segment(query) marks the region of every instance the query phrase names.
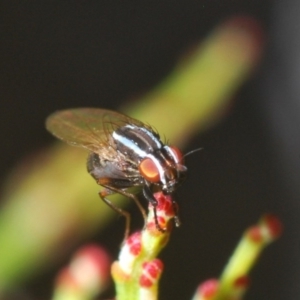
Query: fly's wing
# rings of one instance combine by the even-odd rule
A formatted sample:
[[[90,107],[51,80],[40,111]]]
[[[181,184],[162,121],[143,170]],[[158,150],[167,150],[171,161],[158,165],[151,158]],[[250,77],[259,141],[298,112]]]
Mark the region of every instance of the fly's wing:
[[[49,116],[46,121],[46,129],[58,138],[74,146],[82,147],[96,153],[101,152],[101,149],[110,145],[109,140],[110,142],[111,133],[117,128],[129,124],[134,124],[138,126],[144,126],[142,122],[131,118],[125,115],[112,111],[103,109],[91,108],[78,108],[74,109],[69,109],[56,112]]]

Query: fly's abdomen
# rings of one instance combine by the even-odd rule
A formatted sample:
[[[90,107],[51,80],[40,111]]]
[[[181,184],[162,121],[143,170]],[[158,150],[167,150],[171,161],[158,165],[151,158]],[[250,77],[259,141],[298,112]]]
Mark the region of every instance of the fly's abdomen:
[[[96,181],[100,184],[101,180],[106,180],[111,181],[112,184],[117,183],[121,187],[125,187],[138,185],[142,185],[141,177],[137,170],[131,168],[125,167],[121,169],[120,165],[117,161],[113,161],[105,160],[101,159],[99,155],[95,153],[91,153],[88,157],[87,164],[87,170]]]
[[[87,169],[90,174],[97,180],[101,178],[121,178],[119,179],[126,178],[126,177],[124,172],[118,168],[118,166],[116,162],[100,159],[99,155],[95,153],[91,153],[88,158],[87,163]]]

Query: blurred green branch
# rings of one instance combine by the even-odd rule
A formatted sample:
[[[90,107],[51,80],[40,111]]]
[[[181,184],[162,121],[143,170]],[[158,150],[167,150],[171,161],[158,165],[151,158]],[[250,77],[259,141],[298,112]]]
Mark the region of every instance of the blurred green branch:
[[[17,167],[8,179],[0,215],[0,293],[10,289],[55,260],[55,254],[65,250],[69,245],[97,230],[107,224],[113,212],[100,201],[97,194],[99,188],[85,170],[86,153],[82,150],[57,143],[26,165]],[[124,109],[128,114],[152,125],[163,135],[176,144],[184,146],[192,135],[204,130],[219,120],[228,110],[231,104],[231,98],[235,92],[246,79],[255,66],[261,50],[261,41],[260,30],[254,20],[240,18],[225,23],[217,28],[183,61],[175,69],[172,74],[154,90]],[[117,196],[114,201],[118,205],[124,206],[124,202]]]

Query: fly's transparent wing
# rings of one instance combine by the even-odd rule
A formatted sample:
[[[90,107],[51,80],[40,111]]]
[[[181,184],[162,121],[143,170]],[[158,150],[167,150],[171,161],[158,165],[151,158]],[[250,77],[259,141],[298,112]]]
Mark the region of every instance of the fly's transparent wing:
[[[143,123],[127,116],[113,111],[95,108],[76,108],[74,109],[63,110],[54,113],[49,116],[46,121],[46,129],[58,138],[72,145],[85,148],[93,152],[98,153],[101,148],[108,147],[111,134],[116,128],[129,124],[146,127]]]

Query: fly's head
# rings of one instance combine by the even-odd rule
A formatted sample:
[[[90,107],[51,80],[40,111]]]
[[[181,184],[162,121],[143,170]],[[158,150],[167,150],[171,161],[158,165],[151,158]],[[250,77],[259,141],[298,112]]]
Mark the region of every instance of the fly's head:
[[[169,194],[173,193],[186,177],[187,169],[183,162],[183,157],[181,151],[175,147],[165,146],[158,151],[149,154],[141,161],[139,165],[139,169],[140,173],[148,183],[153,184],[159,187],[165,194]]]

